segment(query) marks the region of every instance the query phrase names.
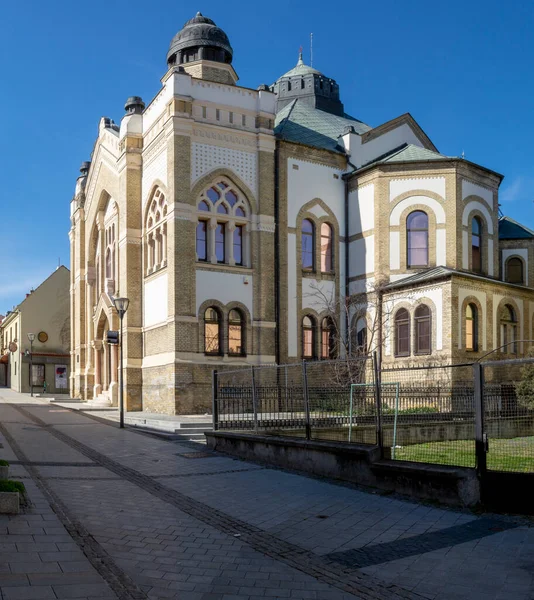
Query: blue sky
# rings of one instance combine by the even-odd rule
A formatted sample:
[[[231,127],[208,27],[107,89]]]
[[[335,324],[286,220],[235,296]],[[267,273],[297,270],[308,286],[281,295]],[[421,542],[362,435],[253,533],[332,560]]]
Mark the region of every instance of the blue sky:
[[[147,102],[159,91],[169,41],[198,9],[215,20],[228,34],[234,49],[234,65],[244,86],[253,87],[272,82],[296,63],[299,45],[304,46],[304,61],[309,62],[309,33],[314,32],[314,66],[338,81],[347,112],[373,126],[410,111],[443,154],[460,155],[506,175],[500,193],[503,212],[534,228],[534,176],[531,145],[534,134],[533,106],[534,10],[530,2],[478,0],[431,3],[426,0],[330,4],[314,0],[299,2],[273,0],[268,3],[198,0],[197,4],[151,0],[73,2],[69,0],[3,2],[0,11],[0,104],[3,118],[0,139],[1,210],[0,313],[18,303],[30,287],[38,285],[60,262],[69,266],[69,205],[80,163],[89,158],[101,115],[120,121],[126,97],[140,94]]]

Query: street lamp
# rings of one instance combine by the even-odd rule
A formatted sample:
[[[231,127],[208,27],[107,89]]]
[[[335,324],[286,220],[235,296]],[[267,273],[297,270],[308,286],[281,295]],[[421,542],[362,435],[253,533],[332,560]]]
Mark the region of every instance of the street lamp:
[[[123,378],[124,380],[123,371],[123,319],[129,305],[129,299],[119,297],[112,300],[120,320],[120,383],[119,394],[120,428],[124,428],[124,385]]]
[[[33,397],[33,343],[36,337],[34,333],[28,333],[27,336],[30,343],[30,381],[31,393],[31,397]]]

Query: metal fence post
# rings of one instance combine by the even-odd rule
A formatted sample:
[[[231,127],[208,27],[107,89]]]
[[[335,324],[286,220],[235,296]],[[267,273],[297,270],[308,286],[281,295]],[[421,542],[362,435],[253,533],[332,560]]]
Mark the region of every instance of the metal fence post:
[[[306,361],[303,361],[302,367],[303,371],[302,375],[303,379],[303,393],[305,409],[305,428],[306,440],[310,440],[311,438],[310,408],[309,403],[308,387],[307,372],[307,368]]]
[[[484,381],[483,366],[478,362],[473,363],[474,391],[475,427],[475,443],[476,465],[477,473],[479,477],[485,475],[487,468],[487,451],[486,434],[484,430]]]
[[[377,444],[380,449],[381,456],[383,456],[383,439],[382,424],[381,413],[382,409],[381,396],[381,374],[378,367],[377,351],[373,351],[373,356],[374,379],[375,387],[375,397],[377,414],[376,421],[376,432]]]
[[[256,434],[258,431],[258,414],[257,397],[256,382],[255,375],[255,371],[254,367],[251,367],[252,389],[253,413],[254,411],[254,430]]]
[[[219,422],[218,390],[218,372],[216,368],[212,372],[212,408],[213,430],[217,431],[219,427]]]

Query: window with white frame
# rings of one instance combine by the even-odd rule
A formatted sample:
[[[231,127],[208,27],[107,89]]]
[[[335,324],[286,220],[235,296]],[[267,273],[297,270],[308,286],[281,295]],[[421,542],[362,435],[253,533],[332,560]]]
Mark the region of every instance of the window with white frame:
[[[197,206],[196,249],[198,261],[213,263],[226,264],[233,266],[250,266],[250,211],[245,199],[235,187],[225,180],[221,180],[206,189],[200,196]]]
[[[148,212],[146,217],[145,238],[145,257],[146,273],[149,274],[167,265],[167,225],[166,221],[168,208],[165,196],[161,190],[157,189],[154,193],[149,205]]]

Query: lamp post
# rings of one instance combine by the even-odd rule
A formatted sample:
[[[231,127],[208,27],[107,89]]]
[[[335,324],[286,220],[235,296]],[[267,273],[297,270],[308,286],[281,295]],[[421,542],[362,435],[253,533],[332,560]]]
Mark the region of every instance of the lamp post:
[[[30,381],[31,393],[31,397],[33,397],[33,343],[35,339],[35,334],[33,333],[28,333],[27,336],[30,343]]]
[[[124,428],[124,398],[123,365],[123,319],[129,305],[129,299],[119,297],[112,300],[120,320],[120,376],[119,399],[119,413],[120,419],[119,424],[120,428]]]

